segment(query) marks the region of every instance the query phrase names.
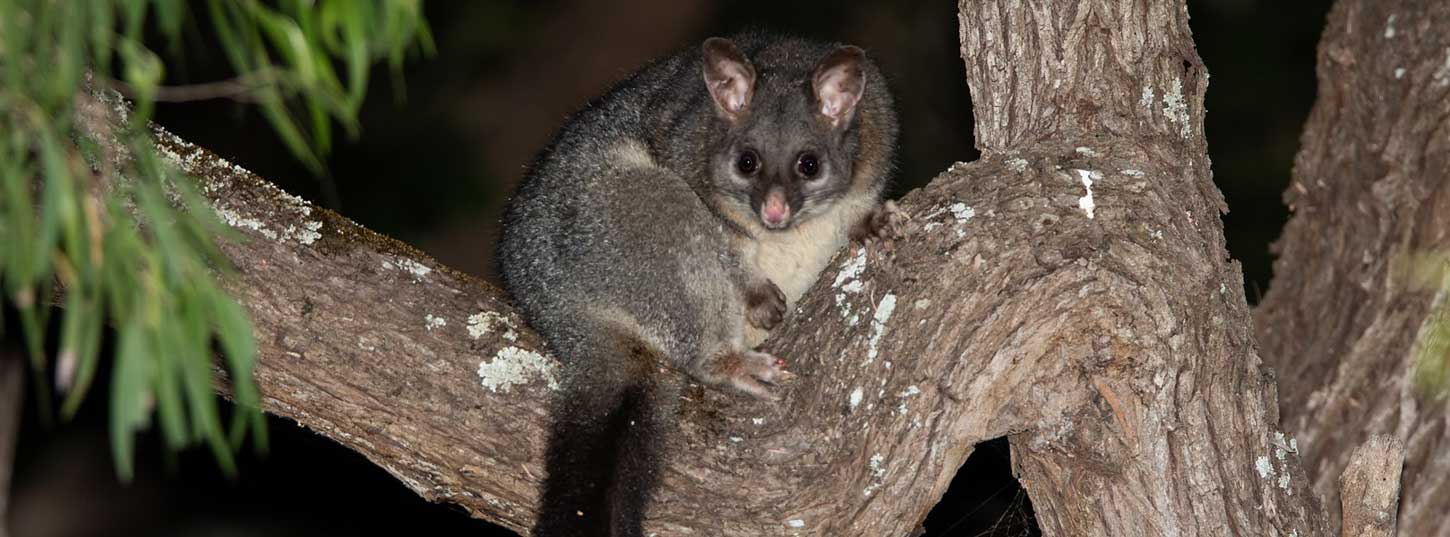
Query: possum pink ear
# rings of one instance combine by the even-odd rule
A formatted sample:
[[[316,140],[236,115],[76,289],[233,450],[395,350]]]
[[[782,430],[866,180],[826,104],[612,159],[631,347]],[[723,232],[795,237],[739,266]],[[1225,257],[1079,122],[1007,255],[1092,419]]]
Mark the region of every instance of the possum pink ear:
[[[813,87],[819,111],[836,129],[849,123],[864,89],[865,82],[862,66],[864,59],[864,53],[860,48],[850,45],[838,47],[817,64],[813,77]]]
[[[704,80],[715,104],[716,111],[723,118],[732,122],[736,121],[743,116],[751,100],[755,78],[755,71],[749,60],[745,58],[731,41],[721,38],[711,37],[702,44]]]

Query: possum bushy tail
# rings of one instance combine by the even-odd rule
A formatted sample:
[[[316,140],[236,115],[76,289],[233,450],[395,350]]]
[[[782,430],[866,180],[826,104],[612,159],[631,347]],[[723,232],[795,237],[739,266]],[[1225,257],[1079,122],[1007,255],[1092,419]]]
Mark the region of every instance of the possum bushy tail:
[[[564,392],[555,398],[551,411],[553,419],[545,462],[547,474],[538,519],[531,533],[537,537],[643,537],[642,524],[645,507],[658,480],[661,413],[664,409],[660,387],[655,375],[646,374],[632,377],[610,375],[602,379],[576,376],[565,381]]]

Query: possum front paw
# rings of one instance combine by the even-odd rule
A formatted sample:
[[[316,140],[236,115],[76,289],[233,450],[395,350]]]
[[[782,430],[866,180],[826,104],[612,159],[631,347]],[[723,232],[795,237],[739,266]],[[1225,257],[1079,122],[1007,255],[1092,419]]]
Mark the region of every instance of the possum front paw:
[[[852,227],[849,233],[849,237],[852,242],[858,244],[869,244],[873,242],[889,242],[901,236],[901,229],[904,222],[910,218],[908,214],[898,208],[897,204],[893,201],[888,200]]]
[[[782,291],[772,282],[768,280],[762,280],[758,283],[752,284],[746,289],[745,296],[747,311],[746,316],[748,321],[752,326],[765,330],[771,330],[782,321],[786,311],[786,298]]]

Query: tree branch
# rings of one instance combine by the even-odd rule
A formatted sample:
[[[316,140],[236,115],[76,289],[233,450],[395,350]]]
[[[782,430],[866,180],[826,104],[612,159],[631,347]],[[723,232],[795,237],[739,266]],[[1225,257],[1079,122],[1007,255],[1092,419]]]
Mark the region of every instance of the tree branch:
[[[1399,440],[1383,435],[1376,435],[1363,445],[1356,449],[1347,468],[1341,477],[1343,527],[1341,535],[1345,537],[1393,537],[1396,533],[1396,511],[1399,504],[1400,478],[1404,457],[1404,446]]]

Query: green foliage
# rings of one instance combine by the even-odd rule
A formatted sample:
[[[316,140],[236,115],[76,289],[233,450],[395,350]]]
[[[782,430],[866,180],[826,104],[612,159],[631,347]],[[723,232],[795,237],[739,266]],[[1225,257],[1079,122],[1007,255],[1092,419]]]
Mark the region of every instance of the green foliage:
[[[1437,398],[1450,397],[1450,252],[1412,254],[1402,259],[1400,279],[1411,289],[1433,292],[1438,297],[1432,304],[1413,347],[1416,384],[1424,394]]]
[[[421,15],[421,1],[283,0],[277,8],[268,8],[255,1],[210,0],[208,4],[211,18],[228,59],[238,72],[250,73],[245,82],[252,88],[265,116],[295,155],[316,172],[321,170],[320,154],[331,150],[331,121],[336,120],[351,134],[356,134],[356,116],[367,86],[371,63],[385,58],[397,73],[407,48],[415,41],[431,53],[432,43]],[[345,84],[333,67],[335,60],[345,65]],[[301,101],[296,114],[285,98],[299,96]],[[301,115],[306,117],[308,128],[302,126]]]
[[[146,31],[163,37],[177,51],[183,26],[195,21],[182,0],[0,0],[0,277],[0,290],[16,312],[42,404],[47,410],[55,398],[47,391],[52,384],[60,391],[62,416],[75,414],[106,357],[112,359],[110,439],[120,476],[131,476],[135,432],[156,422],[168,448],[208,444],[224,471],[233,472],[233,455],[250,431],[256,446],[265,446],[265,429],[252,372],[256,350],[246,311],[222,290],[229,264],[214,242],[218,238],[239,238],[215,217],[190,178],[183,177],[157,154],[147,127],[155,99],[199,94],[184,87],[163,87],[165,64],[142,40]],[[207,87],[225,91],[204,93],[255,101],[297,158],[319,172],[336,122],[352,134],[372,63],[386,60],[396,72],[406,52],[416,46],[432,50],[419,0],[284,0],[267,4],[245,0],[211,0],[204,17],[219,36],[237,78]],[[213,392],[214,346],[231,378],[236,410],[226,424]],[[98,120],[108,105],[95,95],[109,87],[124,90],[135,104],[121,125]],[[114,356],[102,356],[101,339],[106,322],[115,327]],[[52,314],[58,315],[54,357],[46,355]]]

